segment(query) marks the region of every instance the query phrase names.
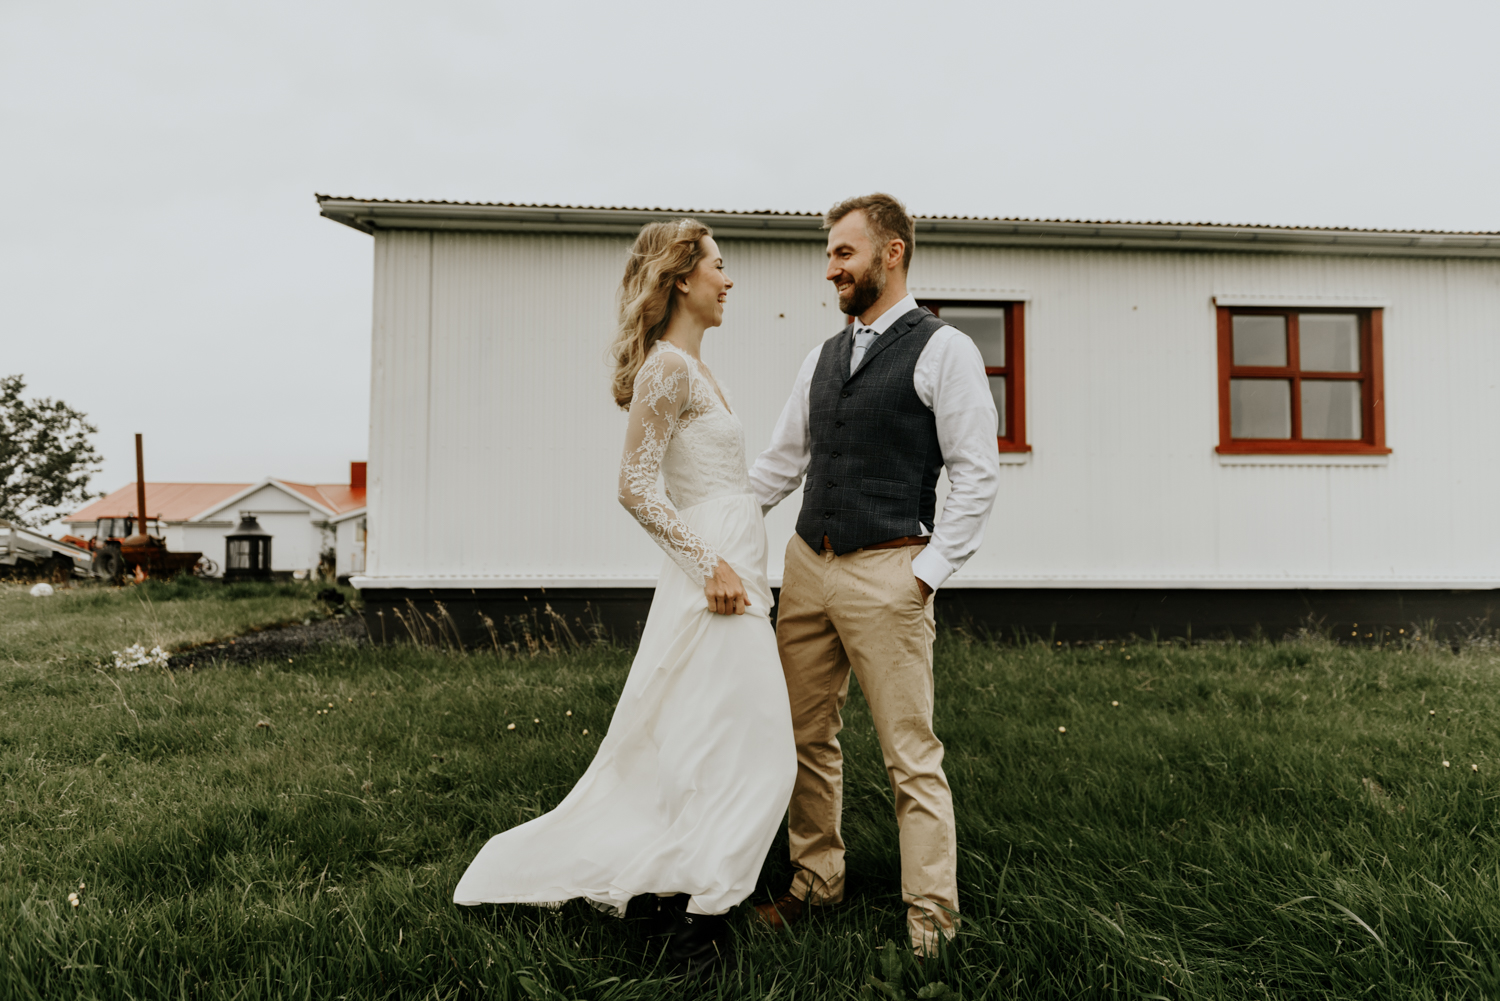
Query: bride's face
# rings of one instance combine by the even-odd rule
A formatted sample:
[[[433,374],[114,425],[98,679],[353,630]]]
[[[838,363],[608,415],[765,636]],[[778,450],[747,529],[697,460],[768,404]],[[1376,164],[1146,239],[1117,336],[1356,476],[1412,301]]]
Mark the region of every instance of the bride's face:
[[[703,321],[706,327],[721,326],[727,293],[734,284],[725,273],[721,253],[712,237],[703,237],[700,243],[703,253],[696,270],[686,278],[678,281],[679,306]]]

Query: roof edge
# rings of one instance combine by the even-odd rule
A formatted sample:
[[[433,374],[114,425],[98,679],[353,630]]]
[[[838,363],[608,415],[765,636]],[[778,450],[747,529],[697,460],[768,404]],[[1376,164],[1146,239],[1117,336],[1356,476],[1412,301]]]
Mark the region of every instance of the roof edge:
[[[272,477],[267,477],[260,481],[219,502],[189,519],[188,523],[206,521],[214,515],[237,504],[245,498],[266,487],[274,487],[288,496],[317,510],[326,515],[334,515],[333,510],[297,491],[284,482]]]
[[[1364,256],[1500,258],[1500,233],[1373,230],[1192,223],[1116,222],[938,217],[916,217],[918,242],[1051,248],[1332,254]],[[391,230],[560,233],[631,236],[647,223],[691,215],[710,226],[719,237],[823,242],[822,215],[811,213],[704,211],[535,205],[390,201],[317,195],[322,216],[369,234]]]

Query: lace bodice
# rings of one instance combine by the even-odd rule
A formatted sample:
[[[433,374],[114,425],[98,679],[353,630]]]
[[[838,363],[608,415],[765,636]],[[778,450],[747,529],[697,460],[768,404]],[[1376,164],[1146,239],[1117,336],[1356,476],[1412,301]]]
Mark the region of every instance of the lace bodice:
[[[669,343],[658,341],[636,377],[619,480],[619,500],[684,572],[700,584],[707,582],[719,561],[719,555],[681,520],[677,511],[723,495],[750,493],[741,423],[720,400],[713,384],[693,358]],[[657,478],[666,484],[663,494]]]

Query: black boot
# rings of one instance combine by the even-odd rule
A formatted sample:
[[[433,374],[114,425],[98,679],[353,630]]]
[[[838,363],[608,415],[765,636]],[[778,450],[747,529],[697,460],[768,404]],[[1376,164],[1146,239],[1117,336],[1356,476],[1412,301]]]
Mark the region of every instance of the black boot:
[[[700,915],[684,911],[679,913],[668,944],[667,955],[677,972],[702,979],[707,978],[728,961],[732,942],[732,937],[726,915]]]
[[[667,897],[652,895],[642,895],[631,899],[627,906],[626,917],[634,921],[641,934],[648,938],[671,934],[675,928],[678,915],[684,911],[690,899],[688,894],[682,893]]]

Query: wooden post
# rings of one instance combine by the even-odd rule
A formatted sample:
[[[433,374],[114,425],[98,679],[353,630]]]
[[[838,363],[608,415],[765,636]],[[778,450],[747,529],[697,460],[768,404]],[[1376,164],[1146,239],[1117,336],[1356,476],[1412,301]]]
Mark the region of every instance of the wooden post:
[[[143,457],[143,436],[137,432],[135,439],[137,484],[137,501],[139,518],[136,535],[147,537],[147,515]]]

